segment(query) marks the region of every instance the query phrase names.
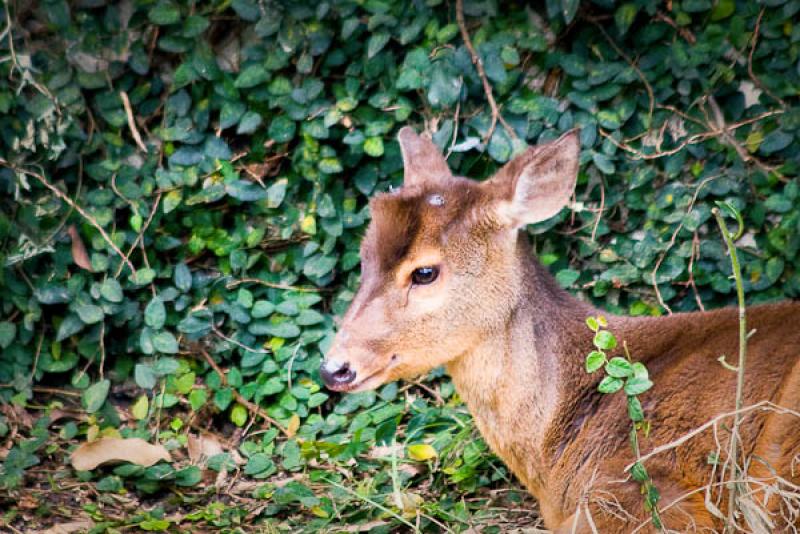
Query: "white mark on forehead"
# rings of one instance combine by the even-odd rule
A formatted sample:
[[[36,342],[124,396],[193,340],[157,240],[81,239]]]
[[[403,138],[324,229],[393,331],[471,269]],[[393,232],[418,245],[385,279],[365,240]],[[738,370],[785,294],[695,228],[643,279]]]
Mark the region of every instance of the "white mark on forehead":
[[[444,197],[440,194],[432,194],[427,197],[427,201],[430,205],[438,207],[444,205],[445,201]]]

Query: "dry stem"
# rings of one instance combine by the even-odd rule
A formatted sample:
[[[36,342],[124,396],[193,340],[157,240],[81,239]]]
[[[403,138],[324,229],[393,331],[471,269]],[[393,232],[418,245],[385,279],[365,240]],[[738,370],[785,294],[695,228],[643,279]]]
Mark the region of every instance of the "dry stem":
[[[137,145],[145,154],[149,151],[147,149],[136,126],[135,120],[131,104],[128,95],[124,90],[119,92],[123,105],[126,114],[128,126],[131,132],[133,138]]]
[[[482,61],[474,47],[467,29],[463,11],[463,0],[456,0],[456,15],[457,21],[463,41],[471,56],[472,61],[481,80],[486,97],[491,109],[491,121],[489,129],[484,137],[484,141],[488,141],[491,137],[496,127],[498,120],[512,138],[517,138],[516,134],[502,116],[493,95],[493,91],[485,72]]]
[[[262,418],[263,420],[276,427],[284,434],[291,437],[285,428],[256,404],[244,398],[235,388],[231,388],[232,394],[236,401],[247,409],[251,414]],[[222,385],[227,387],[227,378],[224,372],[214,360],[208,352],[196,344],[193,348],[198,351],[209,365],[216,373],[219,377]]]
[[[99,223],[90,215],[64,193],[49,182],[43,175],[36,172],[20,168],[15,166],[3,158],[0,158],[0,165],[3,165],[18,173],[26,174],[33,177],[81,215],[86,220],[99,231],[102,237],[112,249],[116,252],[129,268],[134,275],[136,274],[136,269],[125,254],[120,250]]]

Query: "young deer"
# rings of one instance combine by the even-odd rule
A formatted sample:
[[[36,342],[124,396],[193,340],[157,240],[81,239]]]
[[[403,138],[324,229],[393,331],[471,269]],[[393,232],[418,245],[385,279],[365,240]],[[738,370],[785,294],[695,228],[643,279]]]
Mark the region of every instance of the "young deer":
[[[638,486],[623,469],[634,460],[628,441],[630,428],[623,394],[603,395],[596,390],[599,378],[584,371],[584,358],[592,348],[585,318],[603,313],[560,288],[546,270],[533,259],[527,236],[518,229],[557,214],[569,201],[575,187],[580,147],[575,130],[552,142],[528,149],[484,183],[453,176],[436,146],[406,127],[398,133],[405,169],[403,189],[378,196],[371,201],[372,220],[362,245],[362,282],[320,371],[327,386],[335,391],[364,391],[396,379],[416,376],[444,364],[487,442],[538,500],[546,526],[558,532],[630,532],[647,520]],[[608,317],[609,328],[649,370],[655,386],[641,397],[646,415],[654,424],[648,438],[642,442],[642,453],[682,436],[718,415],[733,410],[736,374],[723,368],[716,358],[738,353],[738,313],[733,308],[682,314],[661,317]],[[749,308],[748,327],[756,330],[748,345],[745,405],[765,400],[796,410],[800,402],[800,303],[785,302]],[[706,509],[702,487],[712,481],[708,455],[722,446],[724,460],[729,424],[718,431],[702,431],[679,446],[651,458],[645,465],[661,494],[662,519],[667,528],[682,531],[718,529],[721,522]],[[800,453],[800,419],[789,414],[754,410],[745,417],[740,428],[750,478],[800,483],[796,462]],[[798,521],[795,516],[787,518],[778,496],[773,495],[764,505],[777,532]]]

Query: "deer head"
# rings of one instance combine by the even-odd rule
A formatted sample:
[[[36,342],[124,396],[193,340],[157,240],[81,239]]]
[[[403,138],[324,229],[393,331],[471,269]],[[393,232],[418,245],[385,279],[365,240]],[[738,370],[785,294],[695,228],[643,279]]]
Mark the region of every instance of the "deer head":
[[[404,183],[399,191],[377,195],[370,203],[372,220],[361,245],[362,282],[320,370],[327,387],[340,391],[364,391],[396,379],[414,377],[460,357],[487,336],[504,328],[524,294],[525,266],[531,259],[517,232],[526,224],[542,221],[558,213],[568,203],[576,183],[580,146],[577,132],[573,130],[552,142],[532,147],[501,168],[491,179],[481,182],[453,176],[437,146],[405,126],[398,134],[404,166]]]

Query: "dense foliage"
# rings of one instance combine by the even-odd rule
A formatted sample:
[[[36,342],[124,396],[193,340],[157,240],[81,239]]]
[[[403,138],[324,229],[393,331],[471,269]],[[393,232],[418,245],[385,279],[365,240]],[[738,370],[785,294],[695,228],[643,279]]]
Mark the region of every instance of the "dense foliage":
[[[725,249],[709,212],[715,200],[729,201],[744,214],[748,231],[739,242],[749,302],[800,295],[799,109],[800,0],[672,0],[668,2],[549,0],[542,9],[487,0],[464,2],[465,23],[505,122],[490,130],[492,113],[451,2],[191,0],[45,0],[3,3],[0,51],[0,404],[0,451],[7,449],[0,473],[0,488],[10,491],[25,484],[26,469],[46,459],[60,463],[76,443],[118,433],[159,441],[179,453],[192,431],[215,430],[234,437],[232,447],[212,457],[209,467],[266,482],[252,490],[259,516],[298,516],[311,531],[336,523],[377,520],[378,530],[412,517],[425,530],[444,522],[457,529],[489,516],[487,485],[509,485],[504,467],[488,457],[450,383],[438,373],[420,387],[392,383],[375,392],[334,396],[322,389],[317,369],[335,324],[359,285],[358,243],[369,218],[367,199],[402,180],[401,162],[394,134],[403,124],[429,130],[459,174],[483,179],[525,146],[552,139],[572,127],[581,127],[582,162],[576,201],[570,211],[530,229],[538,255],[563,285],[615,313],[656,314],[728,304],[735,298]],[[107,492],[153,492],[168,486],[207,487],[199,467],[178,461],[145,469],[126,466],[77,475]],[[226,513],[208,509],[190,520],[235,523]],[[157,513],[138,519],[157,530],[170,524]],[[39,419],[26,425],[18,408],[28,406]],[[282,426],[267,424],[254,405]],[[306,475],[275,484],[293,472]]]

